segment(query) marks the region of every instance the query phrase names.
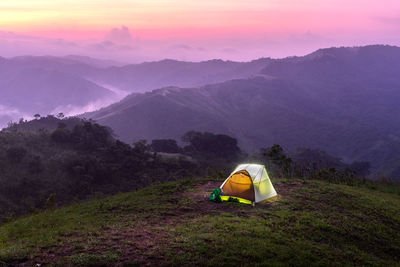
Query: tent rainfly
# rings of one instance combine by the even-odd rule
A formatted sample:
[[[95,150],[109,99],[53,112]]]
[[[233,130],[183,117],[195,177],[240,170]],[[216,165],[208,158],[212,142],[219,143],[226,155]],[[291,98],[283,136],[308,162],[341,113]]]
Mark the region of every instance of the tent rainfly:
[[[233,198],[236,201],[249,204],[258,203],[273,197],[278,196],[270,180],[266,170],[263,165],[253,164],[242,164],[237,167],[223,183],[220,187],[222,191],[221,198],[223,201],[227,201]]]

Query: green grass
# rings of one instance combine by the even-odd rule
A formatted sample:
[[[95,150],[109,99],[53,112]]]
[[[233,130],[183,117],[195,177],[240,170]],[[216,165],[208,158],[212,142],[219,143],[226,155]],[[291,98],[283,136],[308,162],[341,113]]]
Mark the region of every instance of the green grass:
[[[117,262],[119,258],[118,254],[107,252],[99,254],[92,254],[82,253],[73,255],[68,257],[68,258],[73,265],[77,266],[81,266],[81,265],[85,266],[92,265],[96,266],[100,265],[111,264]]]
[[[190,197],[198,191],[197,186],[205,180],[186,180],[150,187],[134,192],[74,205],[29,216],[0,226],[0,264],[43,263],[66,265],[118,265],[135,266],[149,263],[154,265],[227,266],[235,265],[310,266],[368,265],[381,266],[400,266],[400,198],[398,194],[378,191],[363,187],[353,187],[316,181],[303,183],[286,180],[273,181],[281,198],[276,202],[253,206],[234,203],[214,204],[205,200]]]

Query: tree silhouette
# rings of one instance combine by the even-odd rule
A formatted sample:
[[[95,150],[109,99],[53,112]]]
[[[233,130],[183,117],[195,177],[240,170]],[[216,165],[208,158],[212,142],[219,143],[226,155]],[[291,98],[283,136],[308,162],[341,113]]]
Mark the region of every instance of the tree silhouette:
[[[281,178],[282,177],[292,177],[292,170],[293,160],[289,157],[283,152],[283,148],[279,145],[278,144],[274,144],[273,146],[266,150],[263,154],[271,160],[273,164],[275,164],[279,169]]]
[[[56,117],[61,120],[62,119],[65,117],[64,113],[61,112],[57,114]]]
[[[150,147],[154,152],[160,152],[173,153],[177,153],[181,152],[181,148],[178,145],[176,141],[177,140],[169,139],[154,139],[156,140],[152,140]]]

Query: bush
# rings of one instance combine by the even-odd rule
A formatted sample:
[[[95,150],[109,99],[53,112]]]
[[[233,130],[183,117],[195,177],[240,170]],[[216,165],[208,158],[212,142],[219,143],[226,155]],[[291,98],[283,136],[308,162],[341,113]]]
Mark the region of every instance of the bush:
[[[59,143],[67,143],[71,142],[71,132],[68,130],[64,128],[57,128],[51,135],[51,139],[56,142]]]
[[[12,162],[18,162],[22,161],[22,160],[25,156],[27,152],[25,148],[17,146],[18,147],[12,147],[7,149],[6,152],[7,158]]]

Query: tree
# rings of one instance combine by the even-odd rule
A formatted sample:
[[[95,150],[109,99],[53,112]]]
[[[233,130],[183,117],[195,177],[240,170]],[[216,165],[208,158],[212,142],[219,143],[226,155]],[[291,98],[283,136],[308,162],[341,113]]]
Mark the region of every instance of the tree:
[[[39,114],[35,114],[34,117],[36,120],[40,119],[41,115]]]
[[[291,158],[293,159],[295,172],[297,176],[302,177],[309,177],[313,176],[321,170],[333,167],[339,170],[344,171],[348,166],[344,163],[343,163],[341,159],[328,154],[324,151],[316,149],[304,148],[299,148],[293,153],[291,153]]]
[[[199,157],[209,159],[213,159],[218,158],[230,162],[234,161],[238,159],[241,153],[240,149],[237,145],[237,140],[227,135],[221,134],[215,134],[207,132],[201,132],[191,131],[182,136],[182,141],[190,144],[183,149],[189,154]]]
[[[266,150],[263,154],[263,155],[268,157],[272,162],[272,163],[278,167],[279,171],[279,176],[293,177],[293,160],[289,157],[283,152],[283,148],[279,145],[278,144],[274,144],[273,146]]]
[[[181,150],[176,141],[177,140],[171,139],[154,139],[156,140],[152,140],[152,142],[150,145],[151,150],[155,152],[175,153],[179,153]]]
[[[139,154],[145,154],[149,149],[149,145],[147,145],[147,141],[143,139],[138,141],[137,141],[133,143],[133,147],[132,151]]]
[[[58,122],[57,127],[59,129],[64,129],[68,126],[63,122]]]
[[[351,163],[349,167],[351,171],[353,171],[355,176],[360,178],[364,178],[369,175],[370,171],[371,164],[368,162],[360,162],[356,161],[352,163]]]
[[[56,117],[61,120],[65,117],[64,113],[61,112],[57,114]]]
[[[37,174],[43,171],[44,167],[40,156],[33,156],[28,163],[28,169],[31,175],[32,174]]]
[[[18,147],[12,147],[6,150],[6,154],[9,160],[13,162],[20,162],[25,156],[27,152],[25,148],[17,146]]]
[[[71,139],[75,146],[81,149],[86,150],[93,150],[108,146],[113,140],[112,133],[110,133],[109,128],[86,120],[83,124],[79,124],[74,127],[71,134]]]
[[[56,142],[59,143],[67,143],[71,142],[71,132],[67,129],[63,128],[59,128],[57,129],[51,133],[51,139]]]

